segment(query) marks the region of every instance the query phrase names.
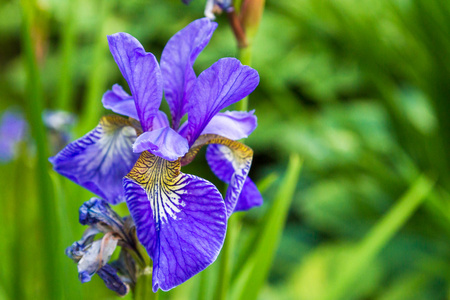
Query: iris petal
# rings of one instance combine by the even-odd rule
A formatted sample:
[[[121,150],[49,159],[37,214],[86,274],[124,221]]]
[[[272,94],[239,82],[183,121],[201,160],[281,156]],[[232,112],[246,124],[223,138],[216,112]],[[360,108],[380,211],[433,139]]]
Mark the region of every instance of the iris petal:
[[[254,110],[249,112],[235,111],[227,111],[223,113],[219,113],[214,116],[202,132],[201,134],[214,134],[226,137],[233,140],[237,140],[241,139],[246,138],[256,129],[257,125],[257,119],[254,114]]]
[[[92,277],[97,271],[98,269],[102,267],[108,262],[116,247],[118,243],[119,238],[109,234],[104,236],[101,240],[94,241],[86,251],[83,256],[78,263],[79,280],[83,283],[90,281]]]
[[[158,111],[153,120],[151,130],[156,130],[162,128],[171,126],[170,125],[167,116],[163,111]]]
[[[115,204],[124,200],[124,194],[122,186],[122,179],[132,168],[139,155],[132,152],[132,145],[136,138],[135,130],[127,120],[121,117],[115,116],[108,116],[102,118],[99,125],[93,130],[83,137],[71,143],[55,156],[49,159],[53,166],[55,171],[84,187],[108,201],[110,203]]]
[[[214,166],[217,170],[213,170],[216,175],[223,180],[228,182],[229,186],[226,193],[225,202],[228,218],[234,211],[242,190],[246,181],[249,170],[252,162],[253,154],[253,150],[239,142],[231,140],[221,136],[209,134],[207,135],[202,135],[197,139],[195,144],[191,148],[189,152],[181,159],[181,164],[186,165],[192,161],[199,151],[204,145],[218,144],[224,146],[216,148],[220,151],[211,155],[208,160],[211,167]],[[228,163],[232,164],[231,169]]]
[[[196,176],[180,173],[180,161],[170,162],[144,151],[133,169],[124,180],[124,185],[128,207],[135,222],[139,240],[144,245],[153,261],[153,291],[156,292],[159,288],[166,291],[180,284],[204,269],[215,260],[223,244],[226,230],[226,210],[221,196],[215,186],[205,180]]]
[[[166,45],[162,53],[161,60],[161,71],[164,78],[164,89],[165,97],[169,105],[172,117],[172,127],[177,130],[181,119],[187,110],[187,99],[189,99],[196,76],[193,67],[194,62],[198,56],[208,43],[217,25],[205,18],[194,21],[172,37]]]
[[[188,139],[191,146],[206,126],[217,113],[222,109],[240,100],[249,94],[255,89],[259,82],[259,74],[253,69],[240,63],[239,60],[232,58],[222,58],[200,74],[193,88],[191,98],[189,99],[188,120],[189,131]]]
[[[175,131],[169,127],[166,127],[148,132],[145,132],[139,136],[133,146],[133,152],[139,153],[147,150],[154,154],[171,161],[177,160],[179,157],[183,156],[188,152],[189,148],[187,140]]]
[[[104,93],[102,100],[103,106],[107,109],[109,109],[118,114],[124,115],[138,120],[139,118],[137,112],[135,103],[133,97],[126,93],[120,85],[114,84],[111,90]]]
[[[116,273],[118,273],[117,272],[113,267],[108,264],[107,264],[101,268],[97,271],[97,273],[102,279],[105,283],[105,284],[110,290],[114,291],[120,295],[123,296],[127,294],[129,290],[129,288],[120,278]]]
[[[122,74],[126,80],[129,86],[136,105],[137,111],[143,130],[146,131],[151,127],[153,118],[157,112],[161,102],[162,96],[162,78],[161,71],[156,59],[152,53],[147,53],[137,39],[126,33],[117,33],[112,35],[108,36],[108,41],[111,52]]]
[[[247,177],[238,200],[234,211],[245,211],[257,206],[261,206],[263,204],[263,200],[262,196],[254,182],[248,177]]]
[[[7,162],[11,160],[16,156],[18,151],[17,147],[20,141],[24,140],[28,127],[24,117],[20,112],[16,112],[11,110],[7,110],[0,118],[0,162]]]
[[[216,144],[208,146],[206,154],[206,158],[211,169],[217,177],[226,183],[230,185],[234,173],[237,172],[235,168],[240,165],[238,164],[239,157],[231,150],[225,146]],[[251,179],[247,177],[243,186],[235,207],[233,211],[241,211],[250,209],[253,207],[262,205],[263,201],[261,194]]]
[[[111,110],[116,113],[139,120],[134,100],[134,98],[124,91],[120,85],[116,84],[112,86],[112,90],[108,90],[103,96],[102,101],[104,107]],[[168,126],[170,125],[166,114],[162,111],[158,111],[154,117],[151,128],[148,130],[153,130]]]

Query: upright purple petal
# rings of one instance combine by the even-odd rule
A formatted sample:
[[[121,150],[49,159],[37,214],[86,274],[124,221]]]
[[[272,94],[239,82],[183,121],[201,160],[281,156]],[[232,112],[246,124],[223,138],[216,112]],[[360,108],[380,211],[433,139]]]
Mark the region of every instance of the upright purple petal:
[[[259,76],[256,70],[241,64],[238,59],[230,58],[222,58],[200,74],[193,88],[192,95],[189,101],[188,117],[189,125],[188,139],[191,146],[206,126],[217,113],[222,109],[242,99],[248,95],[255,89],[259,82]]]
[[[170,125],[167,116],[163,111],[158,111],[153,120],[153,124],[152,125],[151,130],[156,130],[162,128],[171,126]]]
[[[138,238],[145,247],[153,262],[153,291],[156,292],[159,288],[166,291],[182,283],[208,266],[216,259],[223,244],[226,231],[226,211],[221,195],[215,187],[207,181],[196,176],[180,173],[180,161],[170,162],[144,151],[133,169],[124,180],[124,185],[128,207],[136,224]]]
[[[133,150],[136,154],[147,150],[152,153],[158,156],[171,161],[177,160],[180,157],[184,156],[189,150],[189,146],[187,140],[171,128],[169,127],[162,128],[141,134],[136,140],[133,146]]]
[[[172,37],[166,45],[162,53],[161,60],[161,70],[164,80],[164,91],[172,116],[172,127],[177,130],[181,119],[187,111],[187,99],[189,99],[196,77],[193,66],[195,60],[208,43],[213,33],[217,26],[217,23],[212,22],[206,18],[203,18],[192,22],[187,26]]]
[[[102,100],[103,106],[107,109],[109,109],[116,113],[139,120],[139,116],[138,116],[135,103],[133,97],[126,93],[120,85],[114,84],[111,90],[104,93]]]
[[[138,116],[135,103],[134,98],[124,91],[124,89],[119,84],[114,84],[111,90],[109,90],[103,95],[102,102],[104,107],[111,110],[116,113],[139,120],[139,116]],[[170,125],[166,114],[162,111],[157,111],[156,116],[155,114],[151,125],[148,130],[153,130],[168,126]]]
[[[118,33],[108,36],[109,48],[122,74],[126,80],[129,86],[136,105],[137,111],[143,130],[146,131],[151,127],[153,118],[158,111],[162,97],[162,77],[160,69],[156,59],[152,53],[147,53],[137,39],[126,33]]]
[[[215,134],[220,135],[233,140],[237,140],[241,139],[246,138],[256,129],[257,125],[257,119],[254,114],[254,110],[249,112],[235,111],[227,111],[223,113],[219,113],[214,116],[202,132],[201,134]]]
[[[122,179],[132,168],[139,155],[132,152],[132,145],[136,138],[136,134],[135,130],[126,119],[116,116],[102,117],[99,125],[93,130],[83,137],[71,143],[55,156],[49,159],[53,166],[55,171],[84,187],[108,201],[110,203],[115,204],[124,200],[124,192],[122,186]]]

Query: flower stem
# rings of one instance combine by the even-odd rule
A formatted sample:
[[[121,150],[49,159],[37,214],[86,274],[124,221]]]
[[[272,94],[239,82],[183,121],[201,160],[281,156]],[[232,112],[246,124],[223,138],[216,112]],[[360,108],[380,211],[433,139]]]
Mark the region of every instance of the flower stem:
[[[227,18],[228,16],[229,23],[234,34],[239,48],[244,48],[248,46],[248,44],[244,29],[243,29],[238,17],[234,9],[231,9],[227,14]]]
[[[239,49],[239,57],[242,64],[250,66],[252,61],[252,47],[253,46],[249,45],[247,46]],[[248,96],[247,96],[236,104],[236,109],[240,111],[247,111],[248,109]]]
[[[227,293],[229,289],[231,279],[232,263],[232,257],[235,241],[236,234],[238,225],[238,220],[236,215],[231,215],[228,221],[227,233],[225,242],[223,247],[221,251],[220,270],[219,276],[217,282],[216,290],[214,299],[223,300],[227,299]]]
[[[225,300],[227,297],[227,292],[229,288],[231,278],[232,264],[232,260],[233,250],[237,233],[239,229],[239,223],[240,218],[235,215],[231,215],[228,221],[227,234],[225,242],[221,252],[220,269],[219,277],[217,283],[215,294],[215,299],[221,300]],[[239,48],[239,54],[241,62],[246,65],[251,65],[252,50],[251,46],[248,45],[242,48]],[[248,111],[248,97],[246,97],[240,101],[236,105],[236,109],[240,111]]]
[[[153,293],[152,288],[152,275],[150,274],[144,274],[140,276],[139,275],[138,279],[134,293],[133,298],[136,300],[157,300],[158,298],[158,291],[157,293]]]

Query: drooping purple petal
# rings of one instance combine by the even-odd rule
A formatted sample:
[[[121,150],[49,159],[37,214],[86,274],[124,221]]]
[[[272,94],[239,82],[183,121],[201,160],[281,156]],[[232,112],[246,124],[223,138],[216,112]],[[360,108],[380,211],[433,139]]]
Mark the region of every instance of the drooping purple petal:
[[[101,277],[105,284],[110,290],[114,291],[121,296],[123,296],[127,294],[129,290],[129,289],[128,285],[123,282],[117,274],[117,272],[113,267],[108,264],[107,264],[101,268],[97,271],[97,274]]]
[[[248,177],[247,177],[241,192],[235,208],[234,211],[245,211],[257,206],[261,206],[263,203],[263,199],[258,189],[252,180]]]
[[[140,242],[147,250],[150,256],[151,256],[155,247],[157,238],[156,224],[155,223],[152,209],[145,190],[141,186],[131,179],[125,177],[123,180],[123,185],[125,192],[127,206],[136,226],[137,236]],[[142,172],[146,171],[144,168]]]
[[[207,147],[206,157],[209,165],[216,176],[225,183],[230,184],[234,173],[235,173],[235,167],[239,164],[235,161],[237,157],[226,146],[214,144]],[[256,206],[262,205],[263,199],[258,189],[252,180],[247,176],[234,209],[234,212],[248,210]],[[227,199],[225,199],[226,203]]]
[[[132,152],[132,145],[136,138],[135,130],[126,119],[116,116],[108,116],[102,118],[99,125],[93,130],[83,137],[71,143],[55,156],[49,159],[53,166],[55,171],[84,187],[108,201],[110,203],[115,204],[124,200],[124,192],[122,186],[122,179],[132,168],[139,155]]]
[[[133,97],[126,93],[120,85],[114,84],[111,90],[104,93],[102,100],[103,106],[107,109],[109,109],[116,113],[139,120],[139,116],[138,116],[135,103]]]
[[[257,125],[257,119],[254,114],[254,110],[249,112],[235,111],[227,111],[223,113],[219,113],[214,116],[205,128],[201,134],[216,134],[233,140],[237,140],[241,139],[246,138],[256,129]]]
[[[152,53],[147,53],[137,39],[126,33],[117,33],[112,35],[108,36],[108,41],[111,52],[122,74],[128,83],[136,105],[137,111],[143,130],[146,131],[151,127],[153,118],[158,111],[162,97],[162,78],[161,71],[156,59]]]
[[[88,245],[92,244],[94,240],[96,235],[101,232],[96,228],[91,227],[87,228],[83,234],[82,238],[78,241],[74,242],[71,246],[67,247],[65,251],[66,256],[73,260],[77,263],[82,257],[85,253]]]
[[[172,117],[172,127],[177,130],[181,119],[187,111],[187,99],[189,99],[196,76],[193,67],[194,61],[200,53],[207,45],[213,33],[217,26],[217,23],[212,22],[206,18],[203,18],[192,22],[187,26],[172,37],[166,45],[162,53],[161,60],[161,70],[164,80],[164,89],[165,97],[169,105]]]
[[[207,134],[199,137],[186,155],[180,161],[181,165],[187,165],[193,160],[203,146],[209,145],[207,152],[207,159],[210,166],[214,173],[222,180],[229,183],[229,186],[226,193],[225,202],[228,218],[234,211],[244,185],[252,162],[253,154],[253,150],[247,146],[237,141],[234,141],[218,135]]]
[[[86,249],[84,254],[78,263],[79,280],[83,283],[90,281],[92,277],[97,271],[98,269],[102,267],[108,262],[116,247],[118,243],[119,238],[111,234],[109,234],[104,236],[101,240],[96,240]]]
[[[189,150],[189,146],[187,140],[171,128],[169,127],[166,127],[148,132],[145,132],[138,137],[133,145],[133,152],[138,153],[145,151],[149,151],[154,154],[163,158],[171,161],[176,160],[180,157],[184,156]]]
[[[82,204],[79,210],[79,220],[80,224],[92,226],[105,233],[112,231],[113,232],[118,232],[122,230],[123,225],[123,221],[120,217],[109,205],[105,200],[94,197],[87,201]],[[101,223],[101,227],[96,226]],[[108,229],[104,230],[106,226]]]
[[[159,288],[166,291],[180,284],[204,269],[215,260],[223,244],[226,230],[226,210],[221,196],[217,189],[209,182],[196,176],[180,173],[180,161],[170,162],[144,151],[133,169],[124,180],[124,185],[128,207],[136,224],[138,238],[145,247],[153,262],[153,291],[156,292]]]
[[[213,117],[222,109],[240,100],[248,95],[255,89],[259,82],[259,76],[256,70],[241,64],[238,59],[230,58],[222,58],[200,74],[193,88],[191,97],[189,100],[188,118],[189,124],[189,131],[188,136],[189,144],[192,145],[203,130]]]
[[[129,246],[134,244],[134,243],[124,229],[124,221],[109,205],[105,200],[94,197],[89,200],[83,203],[79,210],[79,222],[83,225],[89,225],[103,233],[107,233],[112,232],[116,235],[120,236],[122,240],[127,242]]]

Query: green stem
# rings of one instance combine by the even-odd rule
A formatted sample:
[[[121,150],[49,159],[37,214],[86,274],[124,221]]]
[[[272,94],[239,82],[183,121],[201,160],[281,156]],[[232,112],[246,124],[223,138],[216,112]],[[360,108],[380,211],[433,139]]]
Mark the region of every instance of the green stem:
[[[231,215],[228,221],[227,233],[225,242],[220,255],[220,271],[217,283],[214,299],[223,300],[227,299],[227,293],[229,289],[231,279],[233,250],[234,248],[236,234],[238,229],[238,225],[239,221],[236,215]]]
[[[24,52],[25,60],[25,66],[27,74],[27,96],[25,97],[28,119],[31,129],[32,136],[35,142],[36,148],[36,178],[39,206],[40,225],[42,229],[41,243],[43,250],[41,259],[43,262],[44,270],[42,270],[43,292],[44,298],[49,299],[60,299],[62,292],[56,258],[62,254],[57,252],[58,238],[58,230],[56,222],[56,211],[53,191],[48,171],[48,157],[46,133],[42,120],[43,96],[39,71],[32,39],[32,25],[33,15],[35,11],[35,3],[31,0],[21,0],[21,5],[23,21],[22,28],[22,48]]]
[[[14,226],[12,226],[14,243],[11,248],[11,252],[13,259],[11,260],[12,268],[13,298],[16,299],[26,299],[26,289],[24,289],[25,283],[22,272],[26,267],[26,262],[24,262],[24,250],[26,247],[26,221],[23,214],[21,204],[14,200],[11,205],[13,213],[13,221]],[[15,186],[24,186],[22,172],[26,169],[21,156],[15,163],[16,165],[11,176],[14,180]],[[14,189],[13,199],[28,199],[24,189]]]
[[[250,45],[242,49],[241,47],[239,50],[239,57],[242,64],[246,65],[251,66],[252,58],[252,46]],[[236,104],[236,109],[240,111],[247,111],[248,109],[248,96],[247,96]]]
[[[233,269],[232,260],[235,238],[239,229],[239,220],[236,215],[232,215],[228,221],[227,234],[225,242],[220,255],[220,271],[215,293],[215,299],[221,300],[225,300],[227,297],[227,293],[230,285],[232,269]],[[252,50],[251,46],[247,46],[239,49],[239,55],[241,62],[245,65],[251,65]],[[248,111],[248,97],[246,97],[240,101],[236,105],[236,109],[240,111]]]
[[[204,300],[208,299],[208,287],[210,284],[210,274],[211,270],[208,268],[207,268],[201,272],[200,275],[200,280],[198,289],[198,293],[197,300]]]
[[[135,290],[133,295],[135,300],[157,300],[158,298],[158,291],[157,293],[153,293],[152,288],[152,275],[150,274],[145,274],[140,276],[139,275]]]

